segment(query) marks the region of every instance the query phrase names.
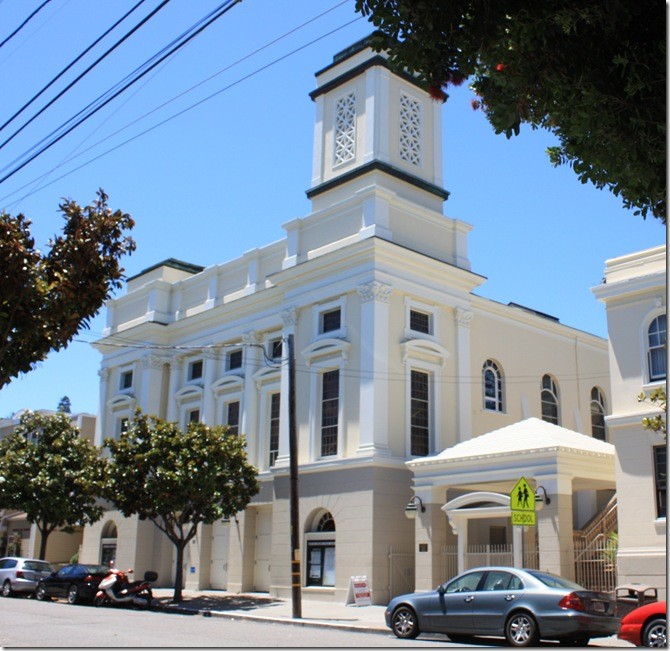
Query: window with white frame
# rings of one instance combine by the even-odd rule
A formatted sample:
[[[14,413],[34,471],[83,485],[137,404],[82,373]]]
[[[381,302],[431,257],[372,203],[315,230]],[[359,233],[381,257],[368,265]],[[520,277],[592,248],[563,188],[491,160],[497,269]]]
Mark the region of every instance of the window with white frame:
[[[407,339],[419,338],[435,340],[438,336],[439,332],[438,326],[439,322],[438,318],[439,312],[436,307],[420,302],[409,297],[405,297],[405,329],[404,334]]]
[[[314,338],[334,337],[341,338],[346,337],[345,314],[346,298],[342,297],[341,299],[315,305],[313,308],[314,330]]]
[[[340,374],[339,369],[335,369],[324,372],[321,376],[321,425],[320,429],[321,439],[320,453],[322,457],[337,455],[338,451],[339,421],[339,389]]]
[[[226,370],[230,371],[233,370],[242,368],[243,362],[243,353],[242,349],[237,349],[231,351],[227,353],[226,360]]]
[[[591,427],[592,437],[606,442],[605,406],[605,400],[603,391],[598,387],[593,387],[591,391],[590,411],[591,415]]]
[[[557,383],[553,377],[546,373],[542,378],[541,401],[541,408],[542,420],[556,425],[560,425],[559,392]]]
[[[428,373],[420,370],[412,369],[410,376],[410,452],[411,456],[424,456],[430,453],[430,377]]]
[[[320,333],[323,334],[339,331],[341,327],[341,312],[340,308],[337,308],[325,311],[320,314]]]
[[[188,381],[192,381],[200,379],[203,377],[203,373],[204,365],[202,359],[192,361],[188,364],[187,371],[187,377]]]
[[[274,361],[281,360],[283,353],[283,340],[280,336],[276,338],[273,338],[268,341],[268,347],[267,354],[270,359]]]
[[[483,394],[483,406],[486,411],[504,412],[503,399],[503,377],[502,372],[498,365],[494,361],[489,359],[484,363],[482,372]]]
[[[232,400],[224,404],[223,424],[228,426],[231,434],[235,435],[239,435],[240,415],[240,400]]]
[[[660,446],[654,446],[653,450],[654,460],[654,479],[656,494],[656,509],[658,518],[666,518],[667,510],[667,448],[664,444]]]
[[[270,400],[269,437],[268,446],[269,451],[268,464],[269,467],[274,467],[279,451],[280,417],[281,397],[281,393],[271,393]]]
[[[200,408],[191,408],[186,410],[186,416],[185,423],[187,427],[192,423],[196,423],[200,421]]]
[[[131,369],[121,370],[120,376],[119,387],[119,391],[125,391],[131,389],[133,386],[133,370]]]
[[[116,438],[128,431],[130,423],[130,418],[125,416],[117,419],[116,432]]]
[[[418,166],[422,166],[422,118],[421,103],[407,94],[400,92],[399,121],[399,154],[401,159],[414,165]]]
[[[352,91],[335,101],[334,124],[334,167],[352,160],[355,158],[356,118],[356,99],[355,92]]]
[[[658,381],[662,381],[666,379],[667,330],[667,318],[665,314],[657,316],[651,323],[647,333],[649,381],[653,382]]]

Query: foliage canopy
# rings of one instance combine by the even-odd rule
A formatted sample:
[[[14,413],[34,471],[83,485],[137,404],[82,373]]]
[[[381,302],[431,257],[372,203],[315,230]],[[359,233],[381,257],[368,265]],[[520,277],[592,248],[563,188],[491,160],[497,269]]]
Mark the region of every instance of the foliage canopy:
[[[380,30],[371,40],[376,50],[389,49],[391,66],[417,74],[435,96],[446,97],[441,89],[469,80],[477,97],[472,107],[483,110],[496,133],[518,134],[522,123],[554,133],[560,143],[547,151],[553,165],[569,164],[582,183],[590,182],[621,197],[626,208],[633,208],[645,218],[648,214],[666,222],[666,6],[660,2],[642,3],[635,0],[596,0],[587,3],[559,0],[356,0],[356,8]]]
[[[48,537],[57,527],[71,533],[74,527],[96,522],[102,516],[103,510],[97,503],[105,482],[105,463],[100,457],[99,450],[80,437],[78,430],[64,413],[49,415],[27,412],[20,418],[20,423],[14,433],[0,441],[0,503],[3,507],[25,511],[28,521],[37,525],[41,535],[39,558],[44,560]]]
[[[134,251],[135,243],[125,232],[133,228],[134,222],[129,215],[117,210],[113,212],[107,205],[107,195],[99,189],[96,202],[83,208],[70,199],[59,205],[65,221],[62,234],[51,239],[48,253],[43,254],[37,249],[30,231],[31,222],[21,214],[15,217],[4,212],[0,213],[0,276],[10,282],[3,282],[0,291],[0,389],[21,373],[28,372],[51,351],[65,348],[82,327],[86,327],[114,290],[121,287],[122,271],[119,262],[121,257]]]
[[[177,423],[164,421],[154,416],[149,417],[137,412],[127,431],[117,439],[106,439],[105,444],[112,454],[109,458],[107,496],[126,517],[136,514],[141,518],[151,520],[175,546],[177,551],[174,602],[182,601],[183,552],[187,544],[195,535],[199,524],[210,524],[222,518],[229,518],[243,510],[258,491],[257,470],[247,462],[244,438],[230,434],[228,428],[208,426],[202,423],[190,423],[185,432],[180,429]]]

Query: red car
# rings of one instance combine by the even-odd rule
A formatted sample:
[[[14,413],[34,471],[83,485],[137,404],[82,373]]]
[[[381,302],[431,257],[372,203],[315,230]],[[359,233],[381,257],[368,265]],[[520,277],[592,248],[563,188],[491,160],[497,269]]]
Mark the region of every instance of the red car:
[[[622,618],[618,638],[628,641],[637,646],[641,646],[657,648],[667,648],[667,637],[666,632],[667,628],[666,601],[660,601],[647,604],[635,609]]]

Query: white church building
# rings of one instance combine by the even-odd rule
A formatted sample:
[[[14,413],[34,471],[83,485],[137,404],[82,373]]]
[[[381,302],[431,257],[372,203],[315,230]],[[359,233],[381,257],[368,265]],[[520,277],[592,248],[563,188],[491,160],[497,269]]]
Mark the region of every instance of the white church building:
[[[488,561],[531,564],[573,578],[581,553],[575,541],[611,505],[615,490],[615,447],[610,443],[604,417],[612,412],[607,340],[562,324],[556,318],[516,304],[500,304],[475,293],[486,279],[470,268],[467,244],[471,225],[443,214],[441,106],[409,76],[392,73],[385,56],[374,52],[363,41],[336,55],[332,63],[316,73],[314,143],[310,214],[284,224],[285,238],[206,269],[169,258],[128,280],[126,293],[107,304],[107,329],[96,345],[101,354],[98,443],[123,431],[135,409],[186,425],[193,420],[226,425],[247,438],[249,461],[258,468],[261,490],[246,510],[232,519],[201,527],[189,550],[185,573],[186,587],[291,596],[289,497],[288,380],[286,337],[295,340],[302,590],[312,598],[344,601],[352,576],[367,576],[374,603],[385,603],[398,592],[433,588],[462,568]],[[158,571],[162,585],[169,586],[174,575],[173,547],[153,524],[112,511],[85,532],[80,560],[97,563],[114,557],[121,566]],[[536,527],[513,527],[510,522],[510,492],[522,476],[535,492],[538,509]]]

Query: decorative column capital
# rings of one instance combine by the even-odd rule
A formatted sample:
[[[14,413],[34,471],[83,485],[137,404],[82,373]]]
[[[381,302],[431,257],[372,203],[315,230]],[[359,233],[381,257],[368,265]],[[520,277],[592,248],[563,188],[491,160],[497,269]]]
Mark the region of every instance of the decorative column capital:
[[[245,332],[242,336],[242,341],[244,345],[256,345],[260,343],[261,339],[257,331],[252,330]]]
[[[164,364],[169,362],[169,360],[161,356],[153,354],[149,354],[145,356],[141,360],[143,369],[161,370]]]
[[[469,328],[473,317],[473,312],[470,310],[458,307],[456,308],[455,321],[456,325],[462,327]]]
[[[105,382],[109,380],[110,374],[110,369],[107,367],[103,367],[98,370],[98,374],[101,380],[101,381]]]
[[[358,286],[357,290],[362,302],[378,301],[382,303],[388,303],[392,288],[391,286],[377,281],[373,281],[366,284]]]

